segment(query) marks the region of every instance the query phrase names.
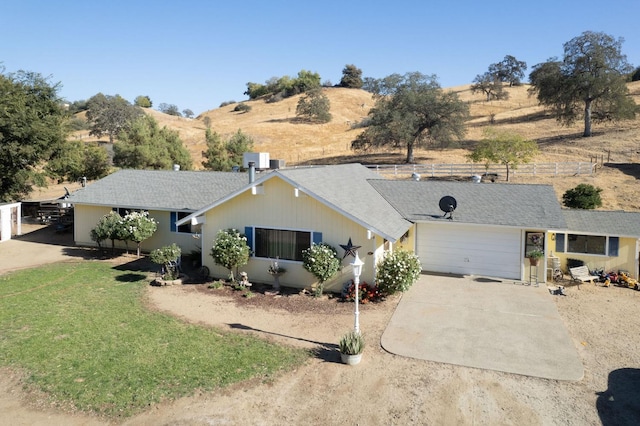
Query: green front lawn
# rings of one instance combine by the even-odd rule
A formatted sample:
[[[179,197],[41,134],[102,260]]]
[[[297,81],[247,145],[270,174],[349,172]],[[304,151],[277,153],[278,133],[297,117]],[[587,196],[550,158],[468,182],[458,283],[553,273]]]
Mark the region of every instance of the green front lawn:
[[[268,379],[282,371],[290,370],[307,360],[308,352],[276,345],[251,337],[186,323],[165,314],[151,311],[144,306],[143,297],[148,282],[144,274],[113,269],[108,263],[87,262],[47,266],[0,276],[0,365],[19,368],[27,372],[29,384],[46,392],[61,406],[74,406],[78,409],[109,416],[129,416],[146,408],[151,404],[191,394],[197,389],[210,390],[253,378]]]

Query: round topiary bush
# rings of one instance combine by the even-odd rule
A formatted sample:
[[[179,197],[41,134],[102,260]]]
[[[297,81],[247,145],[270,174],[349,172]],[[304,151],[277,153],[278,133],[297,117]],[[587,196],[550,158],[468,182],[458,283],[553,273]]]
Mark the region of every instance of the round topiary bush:
[[[302,251],[303,263],[303,267],[317,278],[319,282],[319,293],[321,294],[323,290],[323,283],[330,279],[340,268],[340,261],[338,257],[336,249],[325,243],[321,243],[317,244],[312,244],[310,248]]]
[[[418,278],[421,272],[421,265],[419,260],[415,253],[400,249],[396,251],[387,253],[383,259],[378,263],[376,271],[376,283],[380,291],[388,295],[395,294],[393,293],[407,291]]]

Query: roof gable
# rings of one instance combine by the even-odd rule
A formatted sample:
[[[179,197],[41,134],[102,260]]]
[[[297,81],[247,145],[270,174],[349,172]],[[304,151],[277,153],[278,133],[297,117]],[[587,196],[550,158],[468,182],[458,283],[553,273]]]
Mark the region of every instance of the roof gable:
[[[548,185],[537,185],[435,181],[403,181],[377,180],[371,182],[372,186],[407,219],[416,222],[450,220],[443,218],[444,214],[439,207],[439,200],[445,196],[453,196],[457,202],[457,207],[453,215],[453,222],[505,226],[548,229],[565,227],[564,217],[552,187]]]
[[[197,171],[133,170],[127,169],[118,171],[73,193],[69,199],[70,203],[142,209],[182,211],[194,211],[246,185],[248,181],[247,174],[243,173]]]
[[[392,241],[399,239],[410,227],[411,223],[406,220],[374,189],[368,184],[368,179],[379,178],[378,174],[359,164],[344,164],[340,165],[307,167],[277,170],[267,173],[252,183],[210,204],[178,222],[178,224],[185,223],[193,217],[198,216],[233,198],[255,186],[259,186],[270,179],[280,178],[296,189],[312,197],[343,215],[348,217],[377,234]]]

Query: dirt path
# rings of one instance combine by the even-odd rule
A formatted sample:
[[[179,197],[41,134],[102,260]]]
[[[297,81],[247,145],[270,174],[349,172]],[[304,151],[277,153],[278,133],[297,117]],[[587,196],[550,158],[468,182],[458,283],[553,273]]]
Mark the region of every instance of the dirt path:
[[[361,306],[361,326],[369,342],[361,364],[352,368],[339,363],[335,343],[341,334],[353,325],[352,305],[307,297],[274,299],[261,308],[261,298],[241,299],[198,286],[186,286],[148,287],[149,308],[167,312],[191,322],[249,333],[285,344],[316,349],[317,356],[298,369],[266,383],[256,382],[244,383],[219,392],[205,393],[158,405],[133,418],[111,424],[137,425],[209,425],[214,424],[245,425],[316,424],[440,424],[449,425],[472,424],[565,425],[634,424],[640,414],[640,338],[635,325],[640,304],[640,292],[618,287],[606,288],[587,285],[567,287],[567,296],[554,299],[585,366],[585,378],[578,382],[561,382],[398,357],[382,350],[379,345],[380,337],[399,300],[395,298],[381,304]],[[110,424],[90,416],[50,411],[46,396],[23,393],[19,374],[0,369],[0,424],[23,425],[87,425]],[[599,392],[612,392],[600,397]],[[617,410],[627,417],[618,417]]]

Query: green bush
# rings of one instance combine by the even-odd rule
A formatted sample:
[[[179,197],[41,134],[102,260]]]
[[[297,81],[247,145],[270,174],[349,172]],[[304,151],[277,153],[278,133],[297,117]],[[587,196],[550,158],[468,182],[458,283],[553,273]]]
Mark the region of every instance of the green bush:
[[[387,253],[381,261],[377,263],[376,278],[376,283],[380,291],[388,295],[395,294],[393,293],[407,291],[418,278],[421,272],[421,266],[418,258],[414,253],[400,249],[396,251]]]
[[[602,201],[600,196],[601,188],[597,188],[589,184],[579,184],[574,188],[566,191],[563,196],[563,203],[567,208],[584,209],[593,209],[602,206]]]
[[[237,112],[241,112],[245,113],[251,111],[252,107],[249,105],[245,103],[238,103],[240,104],[236,105],[233,111]]]
[[[237,276],[239,267],[247,264],[249,259],[250,252],[246,237],[235,229],[228,229],[224,230],[219,230],[215,241],[210,253],[216,263],[230,270],[230,281],[235,282],[234,268]]]
[[[302,254],[303,258],[303,267],[317,278],[319,282],[319,295],[316,291],[315,295],[319,296],[322,292],[323,283],[330,279],[340,268],[340,261],[338,257],[336,249],[325,243],[320,243],[318,244],[312,244],[309,249],[303,250]]]
[[[165,246],[154,250],[150,253],[150,259],[155,263],[163,266],[163,270],[166,271],[164,279],[171,280],[177,278],[178,271],[172,266],[172,262],[176,261],[181,255],[181,248],[174,243],[169,246]]]

